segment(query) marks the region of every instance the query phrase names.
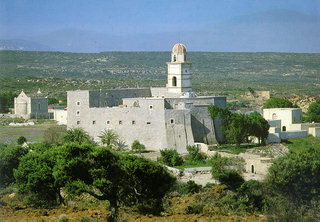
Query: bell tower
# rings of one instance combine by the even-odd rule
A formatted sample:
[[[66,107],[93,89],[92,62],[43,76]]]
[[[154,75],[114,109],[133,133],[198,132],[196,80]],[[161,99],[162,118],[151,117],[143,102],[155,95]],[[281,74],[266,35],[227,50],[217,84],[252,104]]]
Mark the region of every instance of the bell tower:
[[[171,58],[171,62],[167,62],[168,69],[167,84],[167,89],[168,93],[177,93],[177,94],[186,92],[190,92],[192,91],[191,80],[191,75],[190,71],[191,67],[191,62],[187,62],[186,55],[186,47],[182,44],[179,43],[174,45],[172,49]]]

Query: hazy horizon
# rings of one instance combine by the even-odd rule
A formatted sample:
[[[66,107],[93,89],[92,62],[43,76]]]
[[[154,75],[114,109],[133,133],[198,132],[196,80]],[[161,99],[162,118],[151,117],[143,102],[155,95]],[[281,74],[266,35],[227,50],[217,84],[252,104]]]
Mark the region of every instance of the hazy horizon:
[[[201,0],[196,2],[189,0],[181,0],[171,1],[167,0],[153,1],[149,0],[123,1],[110,0],[106,1],[93,0],[89,2],[84,0],[74,1],[70,0],[45,2],[38,0],[0,0],[0,9],[0,49],[36,50],[43,51],[90,52],[115,51],[169,51],[174,43],[181,42],[187,45],[188,51],[237,52],[280,52],[315,53],[320,52],[320,2],[316,0],[301,1],[297,0],[286,1],[282,0],[278,1],[238,0],[240,1],[224,0],[215,1]]]

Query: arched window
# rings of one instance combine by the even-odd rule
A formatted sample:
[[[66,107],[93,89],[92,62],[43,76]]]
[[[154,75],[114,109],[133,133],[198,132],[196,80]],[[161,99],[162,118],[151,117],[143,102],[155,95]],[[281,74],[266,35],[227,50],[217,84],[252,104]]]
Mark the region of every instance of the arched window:
[[[184,61],[186,61],[186,55],[184,55]]]
[[[286,126],[283,126],[282,129],[282,131],[286,131]]]
[[[272,116],[272,120],[276,120],[277,118],[277,117],[276,113],[273,113]]]
[[[176,55],[174,55],[173,58],[173,62],[176,62]]]
[[[172,86],[177,86],[177,78],[174,76],[172,80]]]

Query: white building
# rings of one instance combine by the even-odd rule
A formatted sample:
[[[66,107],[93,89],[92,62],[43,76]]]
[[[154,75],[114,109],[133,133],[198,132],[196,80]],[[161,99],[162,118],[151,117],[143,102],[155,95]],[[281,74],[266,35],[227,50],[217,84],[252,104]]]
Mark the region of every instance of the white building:
[[[192,92],[191,77],[191,62],[187,62],[187,56],[186,47],[182,44],[175,44],[172,50],[171,57],[171,62],[167,62],[168,70],[166,87],[158,88],[122,89],[90,90],[67,91],[68,111],[68,128],[74,128],[78,127],[82,128],[86,131],[98,142],[100,141],[99,135],[106,129],[112,129],[130,146],[134,140],[138,140],[150,150],[170,149],[174,149],[181,153],[186,152],[186,145],[192,145],[196,142],[211,144],[215,143],[224,139],[222,134],[221,121],[217,119],[213,121],[208,113],[208,106],[215,105],[222,108],[226,108],[226,97],[206,96],[197,96]]]
[[[268,139],[266,140],[269,142],[280,142],[284,139],[296,138],[307,137],[308,133],[308,130],[303,130],[302,123],[302,109],[298,108],[274,108],[270,109],[263,109],[263,116],[268,122],[270,126]]]

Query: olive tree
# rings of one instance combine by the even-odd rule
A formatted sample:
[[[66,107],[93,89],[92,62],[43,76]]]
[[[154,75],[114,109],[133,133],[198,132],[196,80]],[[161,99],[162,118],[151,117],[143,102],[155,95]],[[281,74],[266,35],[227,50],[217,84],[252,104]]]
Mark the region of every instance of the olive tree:
[[[149,213],[158,213],[161,209],[162,198],[175,180],[160,164],[151,161],[140,157],[116,154],[107,147],[95,147],[89,144],[79,144],[74,143],[61,146],[57,163],[54,174],[56,180],[59,185],[65,187],[66,192],[72,195],[78,195],[82,193],[86,193],[100,200],[109,200],[111,213],[110,221],[117,221],[119,207],[124,206],[136,206],[140,212]]]

